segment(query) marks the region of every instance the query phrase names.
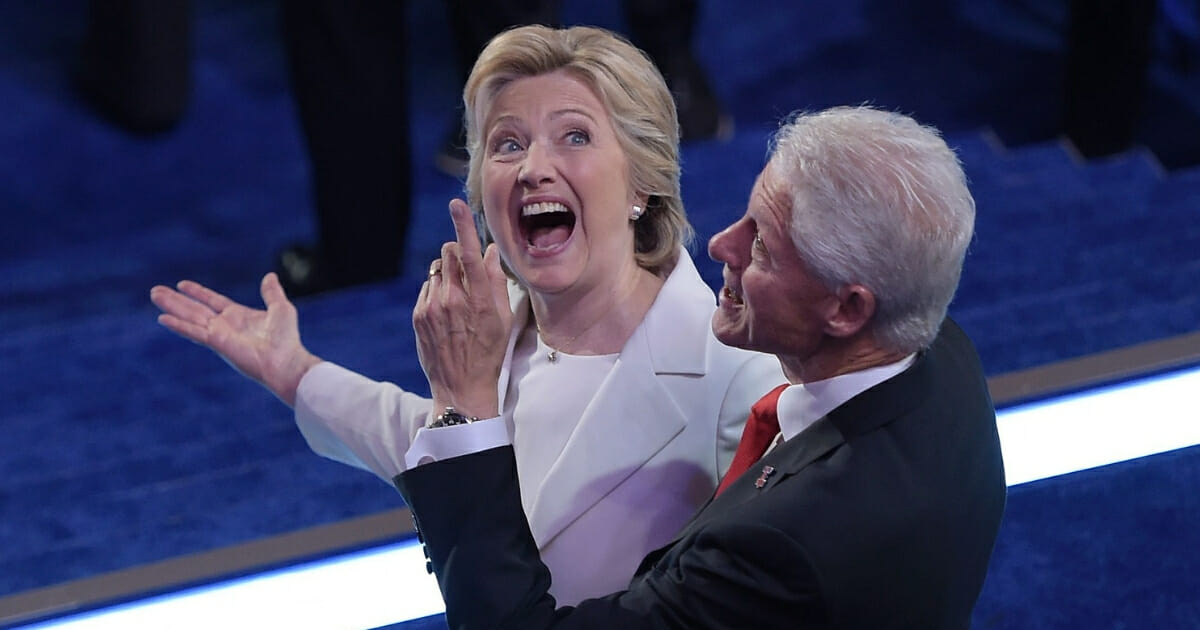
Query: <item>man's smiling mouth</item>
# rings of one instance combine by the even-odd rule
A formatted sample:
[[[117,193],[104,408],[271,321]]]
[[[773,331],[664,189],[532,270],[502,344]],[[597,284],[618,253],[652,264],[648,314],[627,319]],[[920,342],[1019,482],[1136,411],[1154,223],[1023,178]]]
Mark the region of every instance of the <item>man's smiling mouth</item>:
[[[736,305],[742,305],[743,301],[740,294],[736,292],[729,286],[725,286],[723,289],[723,295],[726,300]]]

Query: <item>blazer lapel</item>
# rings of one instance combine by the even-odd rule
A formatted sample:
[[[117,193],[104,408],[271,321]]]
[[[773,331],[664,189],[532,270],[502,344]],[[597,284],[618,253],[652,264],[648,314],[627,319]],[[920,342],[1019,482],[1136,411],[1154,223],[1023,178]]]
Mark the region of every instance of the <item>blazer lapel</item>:
[[[645,349],[631,351],[630,345],[645,346],[644,331],[639,329],[621,354],[609,376],[597,391],[558,459],[552,466],[529,515],[530,526],[535,538],[545,544],[644,465],[686,426],[686,417],[655,375]],[[607,471],[598,477],[596,471]]]
[[[528,520],[535,538],[544,545],[653,458],[686,427],[688,419],[658,375],[665,373],[704,375],[708,353],[704,338],[708,333],[714,296],[699,276],[686,252],[681,251],[679,260],[644,319],[623,348],[610,375],[594,395],[562,453],[548,472],[548,477],[532,507]]]
[[[530,315],[529,295],[518,283],[510,279],[507,284],[510,306],[513,313],[512,327],[498,381],[498,403],[500,411],[505,408],[506,397],[511,373],[511,366],[516,344],[528,322]],[[509,435],[511,440],[513,429],[509,426]]]

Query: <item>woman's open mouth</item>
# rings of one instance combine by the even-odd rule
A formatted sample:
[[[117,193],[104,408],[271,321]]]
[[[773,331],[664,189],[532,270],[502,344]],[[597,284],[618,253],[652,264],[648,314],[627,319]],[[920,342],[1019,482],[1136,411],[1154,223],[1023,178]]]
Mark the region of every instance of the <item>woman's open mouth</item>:
[[[566,243],[572,235],[576,222],[576,215],[564,205],[556,202],[540,202],[527,205],[522,208],[519,224],[522,235],[530,247],[535,250],[547,251],[552,250]]]

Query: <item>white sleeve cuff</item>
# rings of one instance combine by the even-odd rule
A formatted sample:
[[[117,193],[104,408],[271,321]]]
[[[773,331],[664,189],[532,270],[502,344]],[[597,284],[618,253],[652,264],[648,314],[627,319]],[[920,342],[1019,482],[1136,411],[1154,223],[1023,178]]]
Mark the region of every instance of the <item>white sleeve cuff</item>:
[[[410,447],[405,454],[405,463],[408,470],[424,464],[469,454],[511,444],[505,422],[502,415],[465,424],[434,428],[420,428]]]

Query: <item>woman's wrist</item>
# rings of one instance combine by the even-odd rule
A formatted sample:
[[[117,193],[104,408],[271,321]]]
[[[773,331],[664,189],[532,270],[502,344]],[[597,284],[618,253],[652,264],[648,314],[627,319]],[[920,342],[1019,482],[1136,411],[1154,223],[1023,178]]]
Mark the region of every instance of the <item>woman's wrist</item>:
[[[277,388],[271,388],[274,394],[290,407],[294,408],[299,386],[304,377],[309,371],[324,360],[305,350],[292,361],[290,366],[285,371],[286,375]]]
[[[494,392],[489,396],[485,395],[448,395],[444,393],[434,396],[433,416],[437,416],[448,408],[452,408],[464,416],[483,419],[499,416],[498,401]]]

